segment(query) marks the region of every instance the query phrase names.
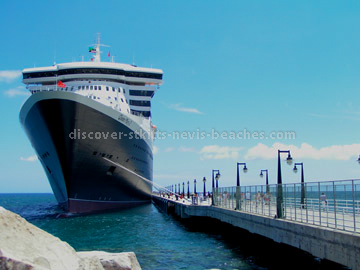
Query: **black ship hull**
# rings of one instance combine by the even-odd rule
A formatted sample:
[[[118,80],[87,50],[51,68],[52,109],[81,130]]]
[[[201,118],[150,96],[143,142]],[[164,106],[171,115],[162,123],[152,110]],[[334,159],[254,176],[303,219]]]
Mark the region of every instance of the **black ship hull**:
[[[71,93],[42,92],[33,95],[25,102],[20,114],[20,120],[43,167],[58,203],[71,213],[86,213],[130,206],[148,202],[151,198],[153,169],[152,140],[137,136],[141,128],[137,123],[119,112],[86,97]]]

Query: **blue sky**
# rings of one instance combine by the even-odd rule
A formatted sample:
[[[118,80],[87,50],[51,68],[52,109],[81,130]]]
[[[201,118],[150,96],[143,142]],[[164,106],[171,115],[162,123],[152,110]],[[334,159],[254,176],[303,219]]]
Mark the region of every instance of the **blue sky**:
[[[263,184],[264,180],[259,177],[260,169],[270,169],[270,183],[276,183],[277,149],[291,149],[295,162],[304,162],[305,181],[314,181],[359,178],[360,166],[355,162],[360,151],[359,136],[360,112],[360,2],[354,1],[220,1],[1,1],[0,8],[4,11],[0,19],[2,40],[0,44],[1,58],[0,64],[1,156],[0,192],[51,192],[39,162],[31,158],[35,154],[18,121],[19,110],[27,97],[18,72],[24,68],[50,65],[55,61],[59,63],[80,60],[82,55],[89,60],[87,48],[94,41],[96,32],[101,32],[102,42],[109,45],[116,62],[134,63],[139,66],[161,68],[164,72],[164,83],[152,101],[153,121],[161,132],[194,132],[198,131],[237,132],[244,131],[264,133],[294,131],[296,139],[205,139],[201,140],[179,139],[158,139],[155,143],[154,180],[162,186],[205,177],[211,181],[211,169],[221,169],[220,186],[236,185],[236,162],[247,162],[249,171],[241,176],[242,185]],[[283,163],[284,183],[299,182],[301,177]],[[101,59],[108,61],[105,53]]]

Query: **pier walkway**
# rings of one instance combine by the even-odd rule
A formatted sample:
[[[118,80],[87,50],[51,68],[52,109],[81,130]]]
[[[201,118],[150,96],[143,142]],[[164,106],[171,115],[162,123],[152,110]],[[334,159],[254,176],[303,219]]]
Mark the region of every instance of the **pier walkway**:
[[[210,217],[271,239],[275,241],[299,248],[317,257],[327,259],[354,269],[360,269],[360,180],[352,180],[348,181],[339,181],[308,183],[302,186],[297,184],[237,187],[230,187],[214,188],[213,193],[214,202],[209,197],[205,200],[200,196],[197,200],[185,197],[181,199],[169,193],[154,194],[153,202],[166,212],[172,212],[182,218],[201,217]]]

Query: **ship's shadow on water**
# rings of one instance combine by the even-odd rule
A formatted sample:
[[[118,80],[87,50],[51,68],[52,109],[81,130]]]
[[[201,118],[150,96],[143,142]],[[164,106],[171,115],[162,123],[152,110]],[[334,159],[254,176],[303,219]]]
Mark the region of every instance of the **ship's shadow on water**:
[[[222,242],[225,248],[231,250],[235,256],[251,265],[256,269],[288,269],[335,270],[340,270],[351,269],[327,260],[323,260],[315,257],[308,253],[288,245],[277,243],[267,238],[251,233],[247,231],[219,221],[215,219],[210,218],[192,217],[188,219],[182,219],[173,214],[169,215],[186,231],[194,233],[204,233],[220,242]]]

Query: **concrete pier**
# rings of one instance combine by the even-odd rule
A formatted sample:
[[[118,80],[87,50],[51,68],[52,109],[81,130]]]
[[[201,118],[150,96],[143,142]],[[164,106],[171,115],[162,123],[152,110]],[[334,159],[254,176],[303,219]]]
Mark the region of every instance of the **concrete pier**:
[[[172,212],[182,218],[199,217],[210,217],[246,230],[252,233],[260,235],[273,240],[276,242],[286,244],[310,253],[314,256],[341,264],[356,270],[360,270],[360,233],[343,231],[338,229],[329,228],[285,219],[278,219],[266,216],[246,212],[207,205],[193,205],[186,201],[176,201],[170,198],[166,198],[155,195],[152,198],[154,203],[166,213]]]

